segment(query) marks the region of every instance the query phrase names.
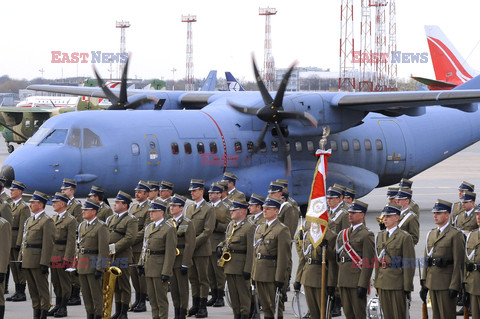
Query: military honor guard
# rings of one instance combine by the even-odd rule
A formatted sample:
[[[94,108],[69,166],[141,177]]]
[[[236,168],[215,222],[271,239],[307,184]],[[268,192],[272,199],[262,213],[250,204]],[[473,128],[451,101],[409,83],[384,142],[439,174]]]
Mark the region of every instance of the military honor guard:
[[[159,193],[160,191],[160,199],[167,203],[168,204],[170,204],[174,188],[174,184],[168,181],[163,180],[163,181],[160,182]]]
[[[400,206],[401,211],[400,218],[398,222],[398,227],[410,234],[412,238],[414,245],[418,244],[419,238],[419,220],[418,216],[412,209],[410,205],[411,202],[412,192],[410,189],[400,188],[395,196],[395,200],[396,204]]]
[[[356,191],[350,188],[346,187],[344,191],[343,192],[344,198],[343,200],[345,205],[349,208],[353,205],[353,200],[355,199],[356,195]]]
[[[26,187],[23,183],[14,180],[11,185],[10,192],[12,200],[12,228],[11,226],[12,233],[10,257],[10,261],[14,261],[18,260],[20,248],[22,243],[24,225],[26,220],[30,217],[31,213],[29,208],[22,198],[23,192]],[[26,287],[26,280],[24,272],[20,267],[20,264],[16,262],[11,262],[10,267],[15,284],[15,293],[6,299],[8,301],[12,301],[17,302],[22,301],[26,301],[25,289]]]
[[[107,218],[113,214],[113,212],[112,208],[108,205],[107,204],[103,188],[96,186],[92,186],[90,191],[88,195],[89,199],[96,201],[100,203],[100,207],[97,213],[96,219],[97,218],[102,221],[105,222]]]
[[[148,197],[150,190],[150,186],[147,182],[140,180],[135,189],[135,196],[136,202],[130,208],[129,213],[137,219],[138,223],[138,231],[133,246],[132,245],[134,263],[139,263],[140,255],[142,251],[142,246],[144,238],[144,232],[145,228],[151,221],[148,213],[149,207]],[[146,312],[146,303],[147,291],[145,277],[139,275],[138,270],[134,267],[130,267],[130,274],[133,286],[135,290],[135,300],[129,311],[140,312]]]
[[[108,263],[109,249],[109,234],[108,229],[105,223],[97,217],[100,206],[100,202],[93,199],[87,199],[82,207],[82,212],[83,222],[78,226],[77,253],[78,261],[77,270],[79,277],[84,304],[88,319],[101,319],[103,316],[103,295],[102,291],[103,283],[104,269]]]
[[[411,293],[413,290],[413,278],[415,274],[415,252],[412,237],[409,233],[401,229],[398,225],[402,208],[398,205],[390,204],[385,206],[382,212],[386,229],[380,232],[376,239],[375,248],[378,264],[375,263],[375,277],[374,284],[378,294],[383,314],[386,318],[397,318],[399,319],[408,318],[409,305],[407,305],[407,300],[411,302]]]
[[[274,198],[281,203],[281,205],[278,216],[278,219],[289,228],[291,239],[294,236],[297,228],[299,215],[299,211],[294,208],[291,204],[284,200],[284,188],[283,183],[273,181],[270,184],[268,191],[269,197]]]
[[[218,180],[218,184],[223,187],[223,189],[221,197],[222,202],[223,202],[229,207],[231,207],[232,203],[232,202],[228,197],[228,182],[224,180],[220,180],[219,182]]]
[[[478,228],[467,235],[465,246],[466,261],[465,266],[465,270],[463,282],[465,287],[464,292],[470,295],[470,306],[472,318],[480,318],[480,284],[479,286],[480,278],[480,233]],[[478,227],[480,227],[480,204],[474,211]]]
[[[398,185],[400,189],[405,188],[412,190],[413,181],[403,178],[402,178]],[[409,205],[413,212],[419,216],[420,210],[418,204],[417,204],[412,197]]]
[[[167,207],[166,203],[158,199],[150,203],[149,208],[150,219],[152,222],[145,228],[142,254],[139,263],[139,272],[145,276],[149,299],[152,310],[152,319],[167,319],[168,315],[168,300],[167,295],[168,287],[168,283],[173,274],[173,268],[175,260],[177,241],[176,230],[173,224],[164,218]]]
[[[8,221],[11,226],[13,220],[12,215],[12,211],[11,206],[12,200],[5,192],[4,184],[0,181],[0,190],[2,193],[3,197],[4,198],[0,200],[0,217],[2,217]]]
[[[343,207],[343,192],[340,188],[332,186],[328,188],[326,194],[328,209],[329,219],[329,223],[328,227],[338,234],[342,230],[350,226],[349,219],[349,215],[347,211]]]
[[[5,303],[4,292],[6,276],[9,261],[8,256],[10,255],[12,235],[11,234],[11,226],[9,222],[4,218],[0,216],[0,256],[3,256],[0,259],[0,319],[4,319],[5,307]]]
[[[285,179],[278,179],[275,181],[283,184],[283,191],[289,194],[287,201],[296,209],[300,212],[300,208],[297,202],[291,197],[288,189],[288,185],[289,181]]]
[[[175,318],[180,319],[185,319],[187,313],[189,296],[188,275],[188,270],[192,265],[192,259],[195,246],[195,239],[196,233],[192,221],[188,218],[183,216],[182,212],[186,201],[186,198],[175,193],[170,204],[170,210],[176,230],[177,238],[177,244],[178,254],[176,255],[172,277],[170,281],[171,295],[175,311]]]
[[[368,204],[355,199],[348,211],[349,227],[339,232],[336,242],[336,248],[338,264],[338,285],[346,318],[366,318],[367,293],[373,268],[370,263],[375,258],[374,235],[363,223],[364,218],[367,211]]]
[[[283,318],[283,302],[282,298],[276,298],[276,295],[280,295],[288,278],[287,268],[291,261],[291,237],[289,229],[278,218],[281,202],[274,198],[267,198],[263,206],[263,211],[265,223],[256,227],[254,242],[255,254],[252,278],[255,282],[260,302],[262,306],[265,319],[273,319],[276,314],[278,318]]]
[[[127,318],[131,294],[129,265],[133,263],[133,254],[132,249],[138,230],[138,219],[128,212],[129,207],[132,201],[132,197],[123,191],[119,191],[115,199],[114,208],[114,214],[107,219],[106,224],[109,231],[109,255],[114,259],[111,263],[119,264],[123,274],[117,278],[115,289],[115,307],[116,311],[112,317],[114,319],[123,319]]]
[[[55,227],[53,221],[45,212],[45,206],[48,200],[47,195],[36,190],[30,200],[30,208],[32,215],[27,220],[25,224],[23,235],[22,245],[20,250],[19,259],[22,263],[22,268],[25,272],[35,318],[46,318],[50,305],[50,295],[48,287],[48,276],[54,242]]]
[[[209,281],[212,297],[207,302],[207,306],[222,307],[226,304],[224,303],[225,277],[224,270],[218,266],[218,260],[215,253],[219,243],[224,240],[227,226],[231,219],[229,208],[221,199],[221,194],[223,190],[222,186],[217,183],[213,183],[208,191],[209,195],[210,203],[213,209],[215,216],[215,228],[210,238],[212,253],[209,259]]]
[[[390,203],[396,204],[396,199],[395,199],[397,192],[398,194],[399,187],[388,187],[387,190],[387,206]]]
[[[57,213],[53,218],[55,228],[54,245],[52,253],[51,279],[56,298],[56,305],[48,313],[49,316],[60,317],[67,317],[67,303],[71,293],[72,287],[69,274],[65,271],[71,264],[75,255],[77,226],[77,222],[75,218],[66,211],[67,204],[69,199],[65,194],[57,192],[52,200],[53,210]]]
[[[432,306],[433,318],[438,318],[447,319],[456,317],[456,310],[457,296],[462,287],[462,274],[465,256],[464,257],[465,241],[462,232],[450,225],[449,221],[452,203],[438,199],[432,209],[434,221],[437,227],[431,230],[426,236],[425,259],[425,266],[422,277],[423,278],[420,294],[421,299],[426,303],[427,292],[430,291],[431,300]]]
[[[227,196],[230,201],[236,200],[239,201],[246,201],[246,197],[244,193],[236,189],[236,182],[238,179],[238,177],[232,173],[226,172],[225,172],[223,176],[223,180],[227,182],[228,191],[228,196]]]
[[[247,218],[247,213],[248,203],[234,201],[230,211],[232,220],[228,225],[223,241],[217,247],[217,255],[219,263],[225,273],[229,289],[231,304],[235,319],[248,319],[250,314],[251,298],[250,278],[251,278],[253,259],[253,239],[255,231],[255,226],[251,220]]]
[[[262,196],[254,193],[255,194],[252,194],[248,203],[249,204],[248,209],[250,214],[248,217],[254,224],[256,226],[260,225],[260,224],[265,222],[265,220],[263,216],[263,205],[266,199]]]
[[[150,203],[159,197],[160,191],[160,182],[158,181],[149,180],[147,182],[150,187],[150,191],[148,195],[148,199]]]
[[[462,231],[465,235],[478,228],[476,220],[476,215],[474,212],[475,207],[476,193],[468,191],[464,191],[462,195],[461,201],[462,205],[462,210],[458,213],[453,222],[454,227]]]
[[[195,203],[189,206],[186,211],[186,217],[192,221],[196,233],[195,248],[193,256],[193,263],[191,268],[189,268],[189,278],[191,286],[193,303],[189,311],[189,316],[195,315],[196,318],[204,318],[208,316],[206,305],[209,290],[208,275],[208,266],[211,253],[212,255],[210,239],[215,227],[215,213],[211,205],[205,201],[203,197],[204,193],[204,180],[196,179],[191,179],[189,190],[192,198]]]
[[[12,198],[5,192],[5,188],[1,188],[3,189],[0,192],[0,202],[3,203],[12,204],[13,202]],[[1,184],[6,185],[7,181],[7,179],[5,176],[1,176],[3,177],[0,177],[0,183],[3,183]]]
[[[459,193],[458,194],[459,201],[454,203],[452,206],[450,221],[452,225],[458,214],[463,210],[462,203],[462,198],[464,191],[474,192],[474,190],[475,186],[469,182],[463,181],[460,185],[458,189]]]

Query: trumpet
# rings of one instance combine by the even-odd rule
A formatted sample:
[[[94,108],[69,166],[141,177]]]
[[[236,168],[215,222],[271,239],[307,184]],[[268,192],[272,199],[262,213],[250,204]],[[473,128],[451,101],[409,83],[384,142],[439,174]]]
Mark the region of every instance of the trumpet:
[[[176,256],[180,255],[180,251],[177,247],[176,250]]]
[[[225,248],[224,246],[222,255],[221,257],[218,261],[218,266],[220,267],[224,267],[225,262],[226,262],[230,261],[232,256],[230,252],[229,251],[228,252],[226,246]]]
[[[384,216],[386,215],[382,214],[381,215],[380,217],[376,217],[376,221],[381,224],[385,223],[384,222]]]
[[[115,259],[115,255],[111,255],[110,258],[109,264],[105,272],[102,290],[103,298],[104,301],[103,306],[103,318],[110,318],[114,293],[116,278],[122,275],[122,272],[120,268],[111,265],[111,260]]]

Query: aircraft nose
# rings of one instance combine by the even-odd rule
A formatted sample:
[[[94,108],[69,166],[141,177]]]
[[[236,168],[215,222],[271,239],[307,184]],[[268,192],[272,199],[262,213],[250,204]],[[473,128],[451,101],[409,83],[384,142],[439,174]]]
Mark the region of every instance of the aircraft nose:
[[[9,165],[3,165],[0,172],[0,176],[2,176],[6,178],[7,180],[7,185],[4,185],[8,187],[10,186],[12,181],[15,179],[15,175],[13,167],[12,167]]]

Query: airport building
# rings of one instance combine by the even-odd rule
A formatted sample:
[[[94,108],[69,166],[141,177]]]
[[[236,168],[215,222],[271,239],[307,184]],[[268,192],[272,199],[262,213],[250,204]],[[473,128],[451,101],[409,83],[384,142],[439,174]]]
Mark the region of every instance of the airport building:
[[[304,91],[338,91],[338,82],[339,72],[331,72],[330,69],[326,69],[314,67],[295,67],[292,73],[287,86],[287,91],[291,92]],[[282,69],[276,69],[276,85],[279,86],[285,74],[288,70],[288,68],[284,68]]]

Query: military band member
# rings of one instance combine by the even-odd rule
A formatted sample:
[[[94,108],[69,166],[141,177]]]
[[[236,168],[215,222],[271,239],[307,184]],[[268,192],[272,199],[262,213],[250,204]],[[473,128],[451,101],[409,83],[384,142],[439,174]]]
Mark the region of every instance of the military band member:
[[[419,220],[418,215],[415,214],[411,208],[410,205],[412,195],[412,191],[410,189],[400,188],[395,197],[395,203],[401,207],[401,211],[400,218],[398,222],[398,227],[410,234],[412,238],[414,245],[418,244],[419,238]]]
[[[26,187],[23,183],[13,180],[11,186],[10,191],[13,202],[12,205],[12,218],[13,216],[11,245],[10,260],[14,261],[18,260],[19,253],[22,242],[24,225],[26,220],[30,217],[31,213],[29,208],[22,198],[23,192]],[[15,302],[22,301],[26,301],[25,289],[26,287],[26,280],[24,272],[20,267],[20,264],[15,262],[11,262],[10,267],[15,284],[15,292],[12,296],[7,298],[6,300]]]
[[[413,291],[413,279],[415,272],[415,253],[413,240],[411,235],[398,227],[401,211],[401,206],[394,204],[390,204],[385,206],[382,212],[386,229],[380,232],[376,239],[375,248],[378,262],[378,266],[375,262],[375,279],[374,283],[378,293],[381,307],[385,318],[396,318],[400,319],[407,318],[407,299],[411,301],[411,291]]]
[[[57,214],[52,218],[54,222],[55,228],[54,245],[52,253],[52,262],[51,279],[56,298],[56,306],[48,312],[48,316],[63,317],[67,317],[67,303],[71,293],[72,287],[69,274],[64,270],[70,267],[75,255],[77,226],[77,221],[73,216],[67,213],[66,208],[69,199],[65,194],[57,192],[52,200],[53,209]]]
[[[236,182],[238,178],[235,174],[231,173],[225,172],[223,176],[223,180],[227,182],[228,192],[228,196],[227,196],[230,201],[235,201],[233,200],[240,201],[246,201],[246,197],[244,193],[236,189]]]
[[[149,180],[147,182],[150,187],[150,191],[148,195],[148,199],[150,203],[159,197],[160,191],[160,182],[158,181]]]
[[[353,200],[355,199],[356,195],[356,191],[347,187],[346,187],[344,191],[343,192],[344,198],[344,202],[347,207],[348,208],[352,206],[353,204]]]
[[[109,247],[109,234],[108,229],[105,223],[97,217],[100,206],[100,202],[93,199],[87,199],[82,207],[82,213],[83,221],[78,228],[78,261],[77,270],[81,287],[82,294],[88,319],[101,319],[103,316],[103,296],[102,292],[104,269],[108,263]]]
[[[106,222],[109,232],[109,254],[115,259],[112,263],[117,264],[118,261],[123,274],[117,278],[115,289],[115,305],[116,311],[112,317],[114,319],[123,319],[127,317],[131,295],[129,265],[133,263],[132,244],[133,246],[138,230],[138,220],[128,212],[129,207],[132,201],[132,197],[123,191],[119,191],[115,199],[114,208],[114,214],[108,218]]]
[[[297,202],[291,197],[288,189],[288,185],[289,181],[285,179],[277,179],[276,182],[282,183],[284,188],[283,187],[284,192],[288,193],[289,195],[287,200],[294,208],[298,210],[299,214],[300,212],[300,208]]]
[[[278,298],[279,304],[275,306],[276,294],[281,292],[288,278],[287,268],[291,261],[291,238],[289,229],[278,218],[281,202],[274,198],[267,198],[263,206],[263,211],[265,222],[256,228],[254,240],[255,254],[252,278],[255,282],[260,302],[262,306],[265,319],[274,318],[276,309],[278,309],[278,318],[283,318],[283,302],[282,298]]]
[[[223,268],[218,266],[218,259],[215,253],[218,245],[221,242],[225,239],[225,233],[227,226],[231,219],[230,215],[229,208],[225,203],[221,201],[222,186],[217,183],[213,183],[208,191],[210,202],[215,214],[215,228],[210,239],[212,252],[211,256],[209,258],[209,281],[212,297],[207,302],[207,306],[220,307],[224,307],[224,298],[225,280],[226,280]]]
[[[465,234],[467,234],[472,231],[478,228],[476,221],[476,215],[474,212],[475,207],[476,193],[468,191],[464,191],[461,199],[462,205],[462,211],[459,212],[455,218],[454,223],[453,223],[456,228],[460,230]]]
[[[465,292],[470,295],[470,306],[472,318],[480,318],[480,285],[478,284],[480,281],[480,242],[479,229],[477,228],[467,235],[465,246],[466,260],[464,278],[463,282],[465,283]],[[480,204],[474,211],[478,227],[480,225]]]
[[[457,296],[461,288],[464,255],[465,241],[462,233],[449,224],[449,220],[452,203],[438,199],[432,210],[435,224],[438,226],[431,230],[426,236],[425,259],[426,264],[422,276],[423,280],[420,295],[423,301],[426,302],[427,292],[430,290],[433,318],[456,318],[456,310]]]
[[[453,225],[456,218],[458,214],[462,211],[463,211],[462,204],[462,196],[464,191],[467,191],[474,192],[474,185],[468,182],[464,181],[460,184],[460,185],[458,189],[459,193],[458,192],[458,197],[460,201],[453,203],[450,219],[451,224]]]
[[[150,190],[150,185],[141,179],[135,189],[135,198],[137,202],[130,207],[129,213],[137,219],[138,223],[138,231],[134,242],[132,246],[133,256],[133,261],[135,264],[139,264],[140,255],[142,251],[142,247],[144,238],[144,231],[146,226],[151,222],[148,211],[149,207],[148,197]],[[136,267],[130,267],[130,274],[133,286],[135,290],[135,300],[129,311],[140,312],[146,312],[146,301],[147,293],[146,280],[144,276],[140,276]]]
[[[248,319],[250,314],[251,298],[250,278],[251,278],[253,259],[253,239],[255,231],[255,227],[252,221],[247,218],[247,213],[248,203],[233,201],[233,205],[230,209],[231,217],[232,221],[229,223],[224,236],[224,241],[221,242],[217,248],[217,257],[221,260],[224,254],[228,252],[231,256],[229,261],[224,262],[223,267],[228,285],[230,294],[230,298],[233,312],[236,319]]]
[[[399,188],[406,188],[411,190],[412,189],[413,181],[404,178],[403,177],[399,183]],[[420,210],[418,205],[412,198],[410,203],[409,205],[413,212],[419,216]]]
[[[10,255],[12,235],[11,234],[11,226],[9,222],[4,218],[0,216],[0,256],[3,256],[0,259],[0,319],[4,319],[5,307],[5,303],[4,292],[6,276],[9,261],[8,256]]]
[[[248,217],[254,224],[256,226],[260,225],[260,224],[265,222],[265,220],[263,216],[263,205],[266,199],[262,196],[254,193],[255,194],[252,194],[248,203],[249,204],[248,209],[250,214]]]
[[[186,199],[186,198],[175,193],[170,204],[171,214],[176,226],[177,240],[177,248],[179,253],[176,257],[173,270],[173,275],[170,281],[171,291],[171,295],[175,311],[175,318],[180,319],[185,319],[187,312],[189,295],[188,276],[188,270],[192,265],[192,259],[195,246],[195,239],[196,233],[192,221],[182,214]]]
[[[208,268],[209,258],[212,253],[211,249],[210,238],[215,227],[215,213],[210,204],[203,199],[204,191],[204,180],[196,179],[191,179],[189,190],[192,198],[195,203],[187,207],[186,217],[192,220],[196,233],[195,248],[193,256],[193,264],[189,271],[189,278],[191,286],[193,304],[189,311],[189,316],[195,315],[198,318],[204,318],[208,316],[206,305],[209,290],[208,277]]]
[[[55,232],[53,220],[45,213],[45,206],[48,200],[47,195],[36,190],[30,200],[30,208],[32,215],[27,220],[24,228],[22,244],[19,256],[19,259],[22,263],[22,268],[25,272],[28,287],[34,311],[34,318],[45,318],[50,307],[50,295],[48,287],[48,271],[51,260]]]
[[[96,186],[92,186],[89,194],[88,195],[89,199],[94,200],[100,203],[100,207],[97,213],[96,219],[97,218],[102,221],[105,222],[107,218],[113,214],[113,211],[106,200],[104,193],[104,190],[100,187]]]
[[[166,203],[159,199],[150,203],[149,213],[151,222],[145,229],[143,247],[140,262],[139,272],[145,275],[150,304],[152,309],[152,319],[166,319],[168,316],[168,300],[167,295],[168,287],[168,283],[173,273],[173,268],[175,260],[177,240],[176,230],[173,224],[164,218],[167,207]]]
[[[329,187],[326,194],[327,202],[329,209],[329,223],[328,227],[338,234],[342,230],[350,226],[349,219],[349,215],[347,211],[342,208],[343,201],[342,196],[343,191],[336,187]]]
[[[348,216],[351,226],[339,232],[336,242],[336,248],[338,259],[338,285],[346,318],[366,318],[366,313],[367,293],[373,268],[370,263],[375,258],[374,235],[363,223],[364,218],[367,211],[368,204],[355,199],[348,211]]]

